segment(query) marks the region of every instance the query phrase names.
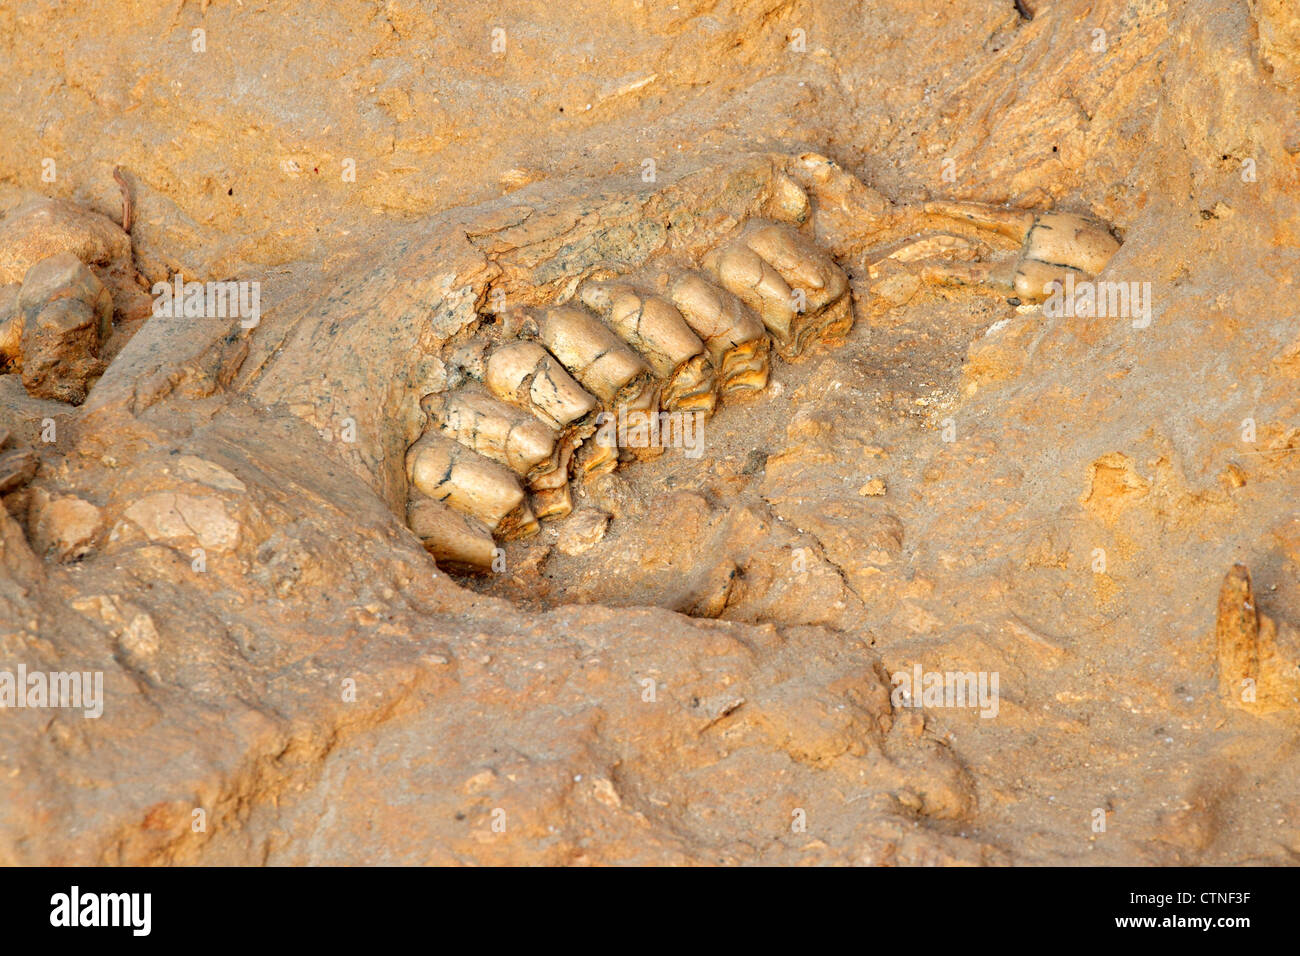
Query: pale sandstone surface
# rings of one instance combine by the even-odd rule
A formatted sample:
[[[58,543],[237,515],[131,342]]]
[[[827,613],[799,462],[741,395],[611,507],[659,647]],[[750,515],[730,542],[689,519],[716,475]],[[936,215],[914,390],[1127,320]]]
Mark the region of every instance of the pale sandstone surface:
[[[0,862],[921,863],[1294,863],[1300,851],[1296,708],[1244,709],[1220,692],[1215,626],[1225,572],[1244,563],[1280,654],[1300,656],[1300,519],[1295,510],[1300,425],[1297,20],[1284,2],[1047,2],[1026,22],[1006,3],[629,2],[352,7],[218,3],[15,4],[0,9],[0,58],[12,92],[0,122],[0,210],[50,195],[100,215],[67,238],[0,219],[5,269],[43,241],[79,255],[129,309],[131,288],[170,276],[261,281],[261,324],[151,320],[140,325],[78,408],[27,395],[15,374],[0,376],[0,425],[41,456],[41,471],[0,513],[0,667],[105,672],[105,713],[0,710]],[[472,322],[493,288],[526,305],[568,294],[590,274],[690,265],[749,217],[769,214],[784,156],[824,152],[896,203],[939,196],[1086,212],[1111,222],[1125,242],[1105,277],[1153,283],[1153,322],[1049,317],[978,290],[918,288],[868,271],[880,194],[813,189],[813,230],[851,272],[860,321],[846,343],[774,368],[768,392],[724,408],[705,428],[705,454],[632,465],[580,492],[579,509],[612,516],[602,536],[557,524],[507,548],[505,574],[469,581],[441,574],[403,523],[402,452],[420,434],[420,395],[446,385],[441,348]],[[999,714],[892,706],[889,677],[914,667],[1000,672]],[[129,276],[119,240],[115,165],[125,168],[137,202]]]

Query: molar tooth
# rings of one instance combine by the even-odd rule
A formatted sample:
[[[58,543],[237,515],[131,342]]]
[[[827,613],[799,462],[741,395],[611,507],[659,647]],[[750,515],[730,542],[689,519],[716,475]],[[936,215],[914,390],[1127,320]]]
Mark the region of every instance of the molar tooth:
[[[629,416],[642,412],[652,415],[658,412],[660,390],[649,365],[634,352],[595,316],[583,309],[570,306],[559,306],[547,310],[540,320],[538,333],[541,341],[578,379],[600,399],[609,414],[617,414],[620,408]],[[619,450],[609,448],[598,442],[591,442],[581,461],[587,477],[611,469],[616,465]],[[661,447],[632,450],[635,457],[643,459],[658,457],[663,452]],[[606,455],[614,457],[614,465],[607,462]]]
[[[536,533],[538,526],[519,481],[509,470],[446,436],[433,432],[427,432],[408,449],[406,461],[407,475],[411,485],[425,495],[481,522],[496,536],[505,539],[523,537]]]
[[[781,354],[789,359],[801,353],[810,338],[826,339],[841,336],[851,328],[853,316],[847,276],[831,258],[790,226],[759,221],[751,223],[737,240],[710,254],[706,263],[729,288],[760,313]]]
[[[663,298],[643,295],[630,285],[620,283],[588,282],[579,291],[579,298],[591,308],[603,314],[606,324],[639,353],[663,382],[662,407],[667,411],[690,410],[711,414],[716,404],[714,368],[706,353],[705,346],[674,305]]]
[[[703,345],[671,304],[654,296],[643,296],[629,284],[596,282],[584,284],[578,295],[587,306],[602,314],[607,324],[623,341],[632,346],[661,378],[669,377],[679,364],[703,351]]]
[[[781,274],[788,284],[801,286],[808,290],[823,290],[835,269],[833,263],[818,250],[801,241],[793,230],[784,229],[773,224],[766,224],[753,230],[744,240],[747,245]]]
[[[461,572],[483,573],[491,571],[496,551],[496,544],[487,528],[480,522],[454,511],[445,504],[417,492],[410,497],[407,509],[407,523],[441,568]]]
[[[1120,247],[1120,243],[1102,226],[1081,216],[1058,213],[1048,213],[1037,217],[1025,240],[1024,258],[1047,264],[1061,264],[1092,276],[1101,273]]]
[[[770,340],[765,334],[762,339],[757,339],[736,348],[728,357],[728,365],[724,370],[724,393],[760,391],[766,388],[770,371]]]
[[[829,303],[848,290],[847,277],[833,259],[812,242],[790,227],[769,223],[756,226],[745,239],[747,245],[772,265],[790,284],[818,294],[819,306]]]
[[[855,316],[852,295],[847,293],[838,297],[830,304],[820,309],[815,322],[810,322],[806,327],[808,336],[824,342],[835,342],[844,338],[854,328]]]
[[[852,302],[847,275],[832,258],[813,242],[788,226],[760,223],[752,229],[746,240],[748,245],[773,265],[791,287],[803,290],[805,311],[798,319],[800,345],[809,338],[829,340],[844,336],[851,330],[853,323]]]
[[[1064,282],[1068,274],[1077,280],[1089,280],[1103,270],[1121,246],[1103,226],[1083,217],[1070,214],[1048,213],[1035,218],[1025,237],[1021,255],[1015,266],[1013,281],[1014,290],[1023,301],[1033,303],[1045,300],[1050,294],[1047,287],[1053,282]]]
[[[636,434],[639,425],[644,426],[647,434],[651,428],[651,422],[659,414],[660,402],[660,390],[658,384],[654,383],[653,388],[647,388],[606,413],[616,417],[621,411],[627,421],[629,434]],[[640,460],[650,460],[660,457],[664,451],[662,444],[631,445],[626,448],[619,448],[616,440],[615,449],[621,461]]]
[[[521,477],[530,479],[555,470],[558,432],[526,411],[496,399],[479,386],[471,385],[451,391],[426,396],[420,403],[442,433],[490,459],[504,465]]]
[[[486,364],[485,384],[495,397],[530,411],[557,431],[582,420],[598,407],[597,400],[576,383],[558,360],[535,342],[516,341],[505,344],[494,351]]]
[[[596,430],[593,421],[597,400],[576,383],[559,361],[536,342],[515,341],[498,348],[488,359],[485,382],[494,395],[531,413],[560,434],[555,444],[554,469],[531,475],[529,484],[539,517],[561,517],[571,512],[572,506],[567,486],[575,451]],[[594,466],[612,470],[617,464],[616,452],[599,449],[594,455]]]
[[[670,285],[669,296],[688,324],[702,340],[720,378],[723,394],[766,388],[769,371],[769,339],[760,320],[733,294],[712,284],[698,274],[685,273]]]
[[[792,291],[780,274],[757,253],[742,242],[734,241],[712,251],[704,260],[704,268],[717,277],[722,285],[741,299],[744,303],[758,314],[782,356],[790,354],[795,345],[793,324],[796,316]]]
[[[588,389],[608,408],[642,392],[650,378],[650,367],[597,318],[586,310],[571,306],[558,306],[546,310],[539,323],[538,336],[542,344]]]

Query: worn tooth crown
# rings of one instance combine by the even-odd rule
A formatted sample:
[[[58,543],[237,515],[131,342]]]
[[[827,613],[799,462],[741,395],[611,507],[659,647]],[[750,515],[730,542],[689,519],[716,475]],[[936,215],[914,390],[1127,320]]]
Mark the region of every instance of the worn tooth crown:
[[[684,362],[703,352],[703,345],[671,304],[655,296],[644,297],[629,285],[607,283],[592,283],[583,287],[579,294],[584,303],[602,314],[609,328],[639,353],[659,377],[667,378]]]
[[[803,296],[802,314],[796,317],[798,325],[796,336],[799,352],[810,339],[835,339],[847,334],[853,322],[848,277],[832,258],[794,229],[783,225],[767,223],[754,226],[746,237],[747,244],[777,270],[792,290],[798,290]]]
[[[764,224],[752,229],[745,238],[746,245],[778,271],[790,286],[798,285],[810,290],[823,290],[831,273],[838,270],[818,249],[802,241],[794,231],[774,224]]]
[[[622,283],[590,282],[579,289],[579,298],[591,308],[603,314],[606,324],[641,355],[664,385],[660,402],[666,411],[696,411],[711,415],[716,405],[716,379],[713,365],[702,342],[673,304],[657,296],[644,296],[633,287]]]
[[[766,387],[769,373],[769,340],[761,322],[734,294],[716,286],[695,273],[687,273],[670,286],[669,296],[688,324],[701,337],[721,379],[721,387],[724,394],[762,389]]]
[[[558,434],[554,447],[553,466],[548,469],[539,468],[529,475],[529,486],[533,496],[532,504],[537,517],[557,517],[566,515],[573,509],[567,480],[575,451],[596,429],[591,420],[599,404],[568,373],[557,359],[536,342],[515,341],[503,345],[492,352],[485,365],[485,385],[495,397],[532,415]],[[615,457],[606,470],[613,469]]]
[[[633,415],[637,413],[652,415],[658,412],[660,390],[649,366],[612,331],[590,312],[574,306],[559,306],[545,310],[538,324],[538,338],[562,364],[614,414]],[[617,465],[620,450],[602,441],[585,443],[578,459],[585,477],[612,471]],[[658,457],[663,451],[659,446],[636,449],[635,456],[644,459]]]
[[[461,514],[442,502],[420,495],[412,495],[407,507],[407,523],[439,565],[455,571],[476,572],[491,567],[496,553],[496,543],[489,530],[481,522]]]
[[[790,354],[793,343],[792,323],[795,316],[791,290],[779,273],[759,255],[742,242],[736,241],[710,253],[704,261],[705,268],[717,278],[724,287],[736,295],[758,315],[782,355]]]
[[[1092,275],[1100,274],[1121,245],[1099,224],[1075,215],[1053,213],[1039,216],[1026,237],[1025,258],[1048,264],[1066,265]]]
[[[545,311],[539,322],[538,338],[542,343],[588,390],[609,407],[628,397],[628,392],[639,393],[643,387],[639,381],[649,377],[650,367],[590,312],[571,306],[558,306]]]
[[[453,391],[431,395],[422,402],[422,406],[442,433],[484,456],[505,466],[521,477],[530,478],[553,469],[558,432],[525,411],[494,398],[479,386],[470,385]]]
[[[558,431],[586,417],[598,407],[596,399],[581,387],[546,349],[534,342],[516,341],[501,346],[490,355],[486,365],[485,384],[496,397],[529,411]]]
[[[507,539],[535,533],[538,529],[536,520],[527,503],[524,491],[515,475],[503,466],[436,432],[426,432],[409,450],[407,456],[408,479],[413,487],[426,496],[480,521],[494,534]]]
[[[798,357],[812,338],[832,338],[845,333],[852,324],[851,303],[847,298],[848,284],[845,273],[828,257],[789,226],[758,221],[750,224],[738,238],[707,256],[704,265],[728,289],[759,315],[778,351],[784,358]]]

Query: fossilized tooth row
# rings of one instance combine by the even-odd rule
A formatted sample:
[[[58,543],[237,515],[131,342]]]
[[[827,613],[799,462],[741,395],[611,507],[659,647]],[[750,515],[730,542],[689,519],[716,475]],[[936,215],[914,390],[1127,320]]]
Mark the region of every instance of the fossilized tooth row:
[[[606,410],[634,420],[638,412],[653,416],[658,413],[660,389],[649,366],[594,315],[584,309],[571,306],[558,306],[544,311],[537,323],[537,334],[543,345],[588,389],[602,402]],[[617,463],[618,449],[596,444],[585,448],[581,466],[588,475],[611,470]],[[662,455],[662,446],[633,449],[637,458],[648,459]]]
[[[427,432],[408,449],[406,464],[409,483],[418,491],[462,514],[480,521],[491,533],[502,539],[524,537],[538,532],[538,525],[518,478],[506,468],[452,439],[436,432]]]
[[[407,523],[441,567],[451,570],[469,572],[484,572],[491,569],[495,555],[496,543],[488,529],[481,522],[456,512],[446,505],[417,492],[411,495],[407,510]]]
[[[724,395],[766,388],[770,369],[770,341],[760,320],[733,294],[692,273],[687,273],[676,280],[669,290],[669,296],[687,323],[702,340],[716,369]]]
[[[579,297],[584,304],[602,315],[606,324],[643,357],[662,382],[661,407],[668,411],[699,412],[710,416],[716,408],[716,379],[714,367],[702,342],[671,303],[657,296],[643,295],[633,287],[622,283],[588,282],[579,291]]]
[[[847,293],[847,277],[830,258],[792,229],[773,223],[751,223],[740,238],[712,251],[703,264],[719,281],[759,315],[781,355],[788,359],[799,356],[810,339],[842,335],[852,326],[852,305]]]

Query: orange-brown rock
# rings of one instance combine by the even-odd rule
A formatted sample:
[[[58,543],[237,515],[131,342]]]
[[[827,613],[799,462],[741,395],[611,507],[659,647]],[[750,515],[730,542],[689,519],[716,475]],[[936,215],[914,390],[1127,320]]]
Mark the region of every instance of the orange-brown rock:
[[[91,1],[0,6],[5,105],[0,124],[0,347],[24,360],[0,369],[0,480],[0,668],[103,673],[104,710],[0,709],[0,864],[1292,864],[1300,852],[1294,663],[1300,587],[1297,259],[1300,219],[1294,6],[1283,1],[1052,0],[1025,20],[1012,4],[708,0],[466,4],[237,4]],[[429,423],[420,399],[473,385],[518,331],[510,316],[573,301],[587,282],[626,282],[675,304],[677,282],[759,220],[779,222],[834,259],[858,322],[841,342],[811,342],[796,361],[715,300],[690,317],[726,390],[693,458],[674,449],[574,487],[570,518],[547,518],[535,536],[505,543],[410,496],[403,457]],[[926,212],[929,202],[977,202],[1025,216],[1086,216],[1122,239],[1098,279],[1151,285],[1151,318],[1049,315],[990,285],[935,285],[928,260],[1014,267],[1024,242]],[[60,252],[86,266],[114,298],[111,333],[80,405],[30,395],[15,283]],[[150,318],[150,286],[175,277],[260,283],[262,321]],[[916,669],[946,679],[999,675],[997,711],[894,694]],[[552,403],[577,442],[595,402],[576,393]],[[535,351],[504,399],[520,410],[535,400]],[[120,166],[134,203],[130,236],[121,230]],[[165,57],[202,27],[209,52]]]

